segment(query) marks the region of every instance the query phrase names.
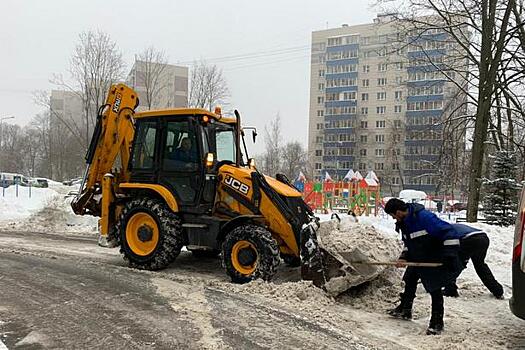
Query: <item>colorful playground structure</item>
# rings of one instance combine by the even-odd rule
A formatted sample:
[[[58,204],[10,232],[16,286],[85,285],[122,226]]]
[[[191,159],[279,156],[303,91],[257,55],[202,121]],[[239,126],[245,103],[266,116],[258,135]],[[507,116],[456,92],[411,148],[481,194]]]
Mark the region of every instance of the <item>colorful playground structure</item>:
[[[303,194],[304,201],[315,211],[325,213],[330,211],[347,213],[351,211],[356,215],[372,215],[377,216],[381,206],[380,185],[379,181],[375,173],[371,171],[364,177],[358,172],[354,172],[351,168],[342,181],[334,181],[326,172],[323,182],[308,182],[301,172],[294,184]]]

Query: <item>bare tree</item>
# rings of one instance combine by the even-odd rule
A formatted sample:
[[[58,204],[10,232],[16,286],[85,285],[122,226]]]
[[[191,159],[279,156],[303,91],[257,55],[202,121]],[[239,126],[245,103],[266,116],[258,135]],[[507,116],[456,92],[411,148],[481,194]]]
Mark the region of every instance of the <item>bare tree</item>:
[[[87,149],[96,120],[98,109],[103,103],[110,86],[123,78],[125,65],[116,43],[112,40],[108,34],[101,32],[86,31],[79,35],[79,42],[76,46],[70,61],[70,69],[72,83],[66,82],[60,74],[53,77],[52,82],[56,85],[78,95],[82,102],[83,110],[83,115],[81,119],[83,123],[82,127],[83,139],[86,150]],[[66,128],[71,129],[70,125]]]
[[[470,165],[467,221],[476,221],[480,196],[480,180],[482,173],[488,131],[495,103],[495,97],[498,86],[503,87],[498,81],[498,71],[500,71],[502,62],[514,55],[508,51],[508,44],[521,25],[513,26],[510,17],[516,0],[408,0],[402,2],[404,6],[397,6],[405,9],[399,17],[399,23],[405,27],[405,44],[411,46],[426,46],[425,49],[447,49],[447,61],[436,61],[422,49],[424,55],[420,58],[424,59],[467,97],[463,104],[475,106],[475,115],[463,117],[474,126]],[[463,106],[457,106],[457,110],[468,109]],[[435,32],[443,35],[434,36]],[[455,115],[454,110],[448,115]],[[389,1],[379,1],[384,4]]]
[[[383,187],[387,186],[389,187],[391,196],[396,196],[399,190],[404,190],[404,164],[403,159],[404,155],[402,151],[404,148],[404,139],[405,141],[404,132],[406,127],[404,122],[400,120],[394,120],[387,123],[389,128],[386,151],[386,155],[391,162],[390,164],[386,163],[386,168],[382,173],[383,177],[382,178]]]
[[[207,65],[205,61],[202,60],[198,62],[195,62],[191,69],[190,80],[189,103],[190,107],[203,108],[210,110],[217,104],[225,103],[227,98],[229,97],[229,91],[225,77],[223,75],[222,70],[215,65]]]
[[[282,148],[281,153],[282,162],[281,171],[292,181],[299,173],[299,171],[306,172],[306,162],[307,154],[303,146],[300,142],[296,141],[292,141],[285,144]]]
[[[166,93],[166,89],[168,86],[168,79],[163,79],[168,59],[164,51],[160,51],[151,46],[138,54],[138,59],[135,60],[135,66],[137,78],[142,84],[144,90],[140,97],[143,103],[142,105],[151,110],[152,106],[157,106],[162,95]]]
[[[282,143],[281,126],[280,116],[278,113],[270,123],[269,127],[265,125],[265,151],[263,169],[264,172],[272,176],[274,176],[280,171],[281,167],[281,158],[282,152],[281,147]]]

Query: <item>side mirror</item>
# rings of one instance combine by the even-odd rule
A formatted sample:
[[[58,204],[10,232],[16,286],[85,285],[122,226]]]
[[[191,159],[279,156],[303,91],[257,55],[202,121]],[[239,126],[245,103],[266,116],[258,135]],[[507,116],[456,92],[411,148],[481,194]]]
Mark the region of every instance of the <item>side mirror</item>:
[[[206,164],[205,164],[207,168],[211,168],[213,166],[214,162],[214,154],[212,153],[207,153],[206,156]]]
[[[256,142],[256,138],[257,134],[256,130],[252,130],[252,138],[254,143]]]

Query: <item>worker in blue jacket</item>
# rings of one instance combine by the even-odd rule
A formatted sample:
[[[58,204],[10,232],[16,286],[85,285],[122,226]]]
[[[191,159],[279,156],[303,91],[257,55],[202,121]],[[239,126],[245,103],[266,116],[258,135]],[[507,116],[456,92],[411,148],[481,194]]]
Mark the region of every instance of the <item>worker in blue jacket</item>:
[[[495,278],[485,261],[490,241],[486,233],[481,230],[474,228],[464,224],[451,224],[460,237],[460,247],[459,256],[465,269],[469,259],[471,259],[477,274],[482,282],[497,299],[504,299],[504,291],[502,286]],[[443,293],[445,296],[458,297],[459,295],[455,281],[453,281],[444,287]]]
[[[401,296],[401,302],[399,306],[389,312],[393,317],[408,319],[412,318],[412,305],[416,295],[417,284],[420,279],[425,289],[431,296],[432,310],[431,317],[427,331],[428,335],[439,334],[443,331],[444,304],[442,288],[454,281],[461,271],[462,266],[458,255],[460,246],[460,237],[450,224],[440,219],[434,214],[426,210],[419,204],[408,204],[394,197],[385,204],[385,212],[396,219],[396,231],[401,231],[404,248],[399,260],[399,266],[406,262],[426,262],[443,263],[437,267],[407,267],[403,279],[405,283],[405,289]]]

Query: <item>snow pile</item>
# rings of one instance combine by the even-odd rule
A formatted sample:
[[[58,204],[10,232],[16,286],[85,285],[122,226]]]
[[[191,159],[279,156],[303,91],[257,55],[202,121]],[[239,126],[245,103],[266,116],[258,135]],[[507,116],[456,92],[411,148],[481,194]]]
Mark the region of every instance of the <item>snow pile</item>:
[[[341,271],[347,271],[344,276],[332,278],[327,282],[325,286],[327,290],[331,295],[335,296],[351,288],[377,278],[384,271],[384,266],[374,266],[363,264],[358,264],[353,262],[366,262],[370,261],[383,262],[387,262],[397,260],[402,248],[397,240],[384,234],[370,225],[356,222],[348,218],[344,218],[340,223],[335,220],[322,223],[318,233],[318,238],[321,246],[346,266],[341,267]]]
[[[48,188],[39,188],[18,186],[18,197],[17,194],[17,186],[11,186],[7,188],[0,188],[0,224],[3,223],[23,220],[36,213],[46,207],[51,200],[59,194],[55,190]]]
[[[15,187],[11,186],[6,189],[6,196],[2,198],[0,193],[0,229],[8,230],[41,232],[56,233],[64,232],[75,233],[96,233],[98,226],[98,218],[90,216],[79,216],[74,214],[71,208],[70,204],[73,197],[65,195],[73,189],[76,189],[69,186],[65,186],[54,182],[50,184],[50,188],[31,188],[31,199],[28,193],[29,187],[19,187],[19,196],[15,197]]]

